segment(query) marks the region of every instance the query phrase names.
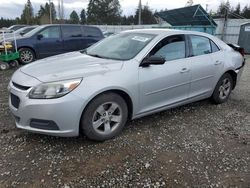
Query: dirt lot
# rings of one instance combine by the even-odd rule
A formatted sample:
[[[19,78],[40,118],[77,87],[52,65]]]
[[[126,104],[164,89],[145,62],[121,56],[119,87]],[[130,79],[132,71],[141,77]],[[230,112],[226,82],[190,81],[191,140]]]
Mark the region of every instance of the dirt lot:
[[[83,137],[75,138],[57,138],[29,133],[15,128],[14,122],[8,109],[8,102],[7,84],[14,69],[0,73],[0,187],[62,187],[66,188],[73,187],[237,187],[250,187],[250,56],[240,83],[233,92],[228,102],[221,105],[213,105],[207,100],[195,103],[129,122],[122,134],[118,138],[101,143],[92,142]]]

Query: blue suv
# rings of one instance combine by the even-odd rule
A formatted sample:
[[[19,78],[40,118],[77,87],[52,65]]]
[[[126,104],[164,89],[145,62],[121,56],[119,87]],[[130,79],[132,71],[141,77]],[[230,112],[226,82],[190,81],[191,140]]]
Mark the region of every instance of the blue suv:
[[[22,37],[17,39],[17,47],[20,54],[20,61],[22,64],[26,64],[30,63],[36,59],[39,59],[55,55],[78,50],[84,49],[104,38],[104,37],[100,29],[96,27],[79,25],[65,24],[54,24],[50,25],[46,25],[40,26],[30,32],[26,34]]]

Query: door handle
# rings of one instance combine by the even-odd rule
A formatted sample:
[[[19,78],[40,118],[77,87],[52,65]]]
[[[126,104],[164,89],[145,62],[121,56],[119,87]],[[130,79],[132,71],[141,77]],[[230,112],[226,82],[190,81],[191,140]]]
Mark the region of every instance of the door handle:
[[[182,68],[180,72],[180,73],[184,73],[189,72],[189,69],[187,68]]]
[[[222,64],[222,61],[217,60],[214,64],[214,65],[218,65]]]

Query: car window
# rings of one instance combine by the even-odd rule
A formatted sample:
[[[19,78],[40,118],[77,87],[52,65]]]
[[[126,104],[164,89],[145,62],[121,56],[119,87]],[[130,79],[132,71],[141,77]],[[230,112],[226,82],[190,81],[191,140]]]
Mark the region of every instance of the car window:
[[[216,44],[212,41],[210,40],[212,51],[213,53],[219,51],[220,51],[220,50]]]
[[[83,27],[84,32],[84,36],[91,37],[100,37],[101,35],[101,33],[99,29],[90,27]]]
[[[211,53],[211,51],[210,40],[208,38],[200,36],[190,36],[191,43],[193,51],[193,55],[196,56],[207,54]]]
[[[164,58],[165,58],[166,61],[168,61],[185,58],[186,54],[185,45],[185,39],[183,35],[178,35],[174,36],[168,37],[167,38],[158,43],[151,54],[151,55],[160,56]]]
[[[121,34],[114,35],[106,38],[92,46],[87,49],[86,54],[101,58],[115,59],[120,60],[128,60],[134,58],[143,48],[149,44],[151,40],[156,36],[152,34],[140,33],[119,33]]]
[[[81,28],[80,26],[62,26],[62,29],[63,37],[66,38],[82,37],[82,33]]]
[[[43,38],[60,38],[60,28],[58,27],[49,27],[45,29],[38,34],[44,35],[43,36]]]

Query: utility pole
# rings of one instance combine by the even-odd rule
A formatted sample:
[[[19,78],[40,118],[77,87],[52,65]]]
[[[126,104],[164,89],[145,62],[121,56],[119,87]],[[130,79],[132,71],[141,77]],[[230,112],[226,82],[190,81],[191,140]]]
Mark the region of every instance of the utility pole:
[[[51,0],[49,0],[49,8],[50,20],[50,24],[52,24],[52,13],[51,4]]]
[[[227,29],[228,13],[228,8],[229,7],[225,6],[225,9],[224,22],[222,34],[222,39],[224,42],[225,38],[225,34]]]
[[[139,0],[139,14],[138,18],[139,16],[138,21],[138,25],[141,25],[141,21],[142,7],[141,0]]]
[[[63,0],[58,0],[58,16],[60,21],[63,22],[64,16],[64,9]]]

